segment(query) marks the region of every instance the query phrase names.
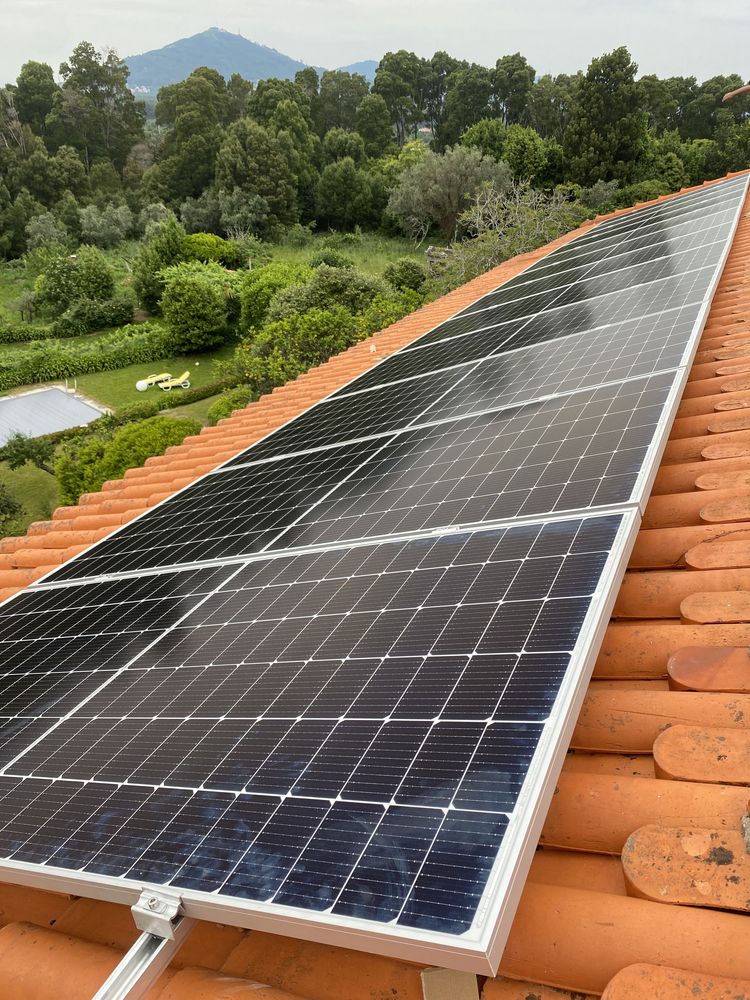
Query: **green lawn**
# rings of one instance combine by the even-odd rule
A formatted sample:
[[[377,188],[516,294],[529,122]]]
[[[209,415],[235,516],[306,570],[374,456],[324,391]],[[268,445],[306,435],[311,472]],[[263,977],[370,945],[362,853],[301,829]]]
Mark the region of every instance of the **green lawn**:
[[[13,472],[5,463],[0,463],[0,480],[24,508],[24,513],[17,523],[17,530],[20,534],[25,532],[29,524],[35,521],[48,519],[58,503],[57,483],[53,477],[31,465],[27,465]]]
[[[173,417],[183,417],[195,419],[207,426],[208,420],[207,413],[209,409],[218,399],[220,394],[216,394],[205,399],[174,408],[167,409],[161,412],[165,415]]]
[[[375,233],[363,233],[355,237],[352,243],[336,240],[334,234],[319,233],[313,236],[311,243],[303,247],[295,247],[282,244],[272,246],[273,259],[282,262],[303,264],[307,262],[314,253],[322,248],[327,238],[333,236],[333,242],[336,249],[353,260],[355,266],[370,274],[381,275],[388,264],[404,256],[412,257],[425,264],[424,246],[416,250],[413,243],[405,238],[386,236]]]
[[[229,345],[205,354],[171,356],[159,361],[132,365],[122,369],[81,376],[77,382],[79,392],[113,410],[135,403],[146,401],[163,392],[157,386],[140,393],[135,387],[136,381],[151,375],[169,371],[175,378],[188,369],[191,386],[198,386],[218,378],[213,361],[230,359],[235,346]],[[181,390],[172,390],[171,393],[177,405]]]

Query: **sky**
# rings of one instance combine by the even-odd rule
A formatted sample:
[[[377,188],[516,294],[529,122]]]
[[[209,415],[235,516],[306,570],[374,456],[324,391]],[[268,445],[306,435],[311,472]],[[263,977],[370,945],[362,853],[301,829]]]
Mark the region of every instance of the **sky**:
[[[80,40],[115,48],[122,57],[137,54],[218,25],[305,62],[332,68],[365,59],[379,59],[385,51],[405,48],[425,57],[442,48],[457,57],[492,66],[500,55],[521,51],[539,73],[573,72],[586,67],[591,58],[625,43],[644,74],[710,76],[735,72],[750,80],[750,4],[745,0],[451,0],[218,0],[208,5],[205,0],[0,0],[0,13],[6,26],[0,39],[0,82],[13,80],[27,59],[48,62],[56,69]]]

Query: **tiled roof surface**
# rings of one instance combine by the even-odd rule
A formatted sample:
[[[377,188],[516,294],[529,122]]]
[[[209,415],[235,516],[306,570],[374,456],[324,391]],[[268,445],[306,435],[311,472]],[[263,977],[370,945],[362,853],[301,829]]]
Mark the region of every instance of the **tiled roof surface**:
[[[749,1000],[750,990],[750,826],[745,825],[750,779],[750,227],[749,199],[733,243],[594,674],[505,951],[499,978],[476,984],[484,1000],[547,1000],[604,995],[605,1000]],[[426,307],[138,469],[29,529],[27,536],[0,542],[0,598],[6,597],[225,460],[577,233],[516,259]],[[148,998],[155,1000],[421,1000],[421,968],[392,959],[200,922]],[[0,883],[0,999],[8,1000],[88,1000],[137,935],[128,908]]]

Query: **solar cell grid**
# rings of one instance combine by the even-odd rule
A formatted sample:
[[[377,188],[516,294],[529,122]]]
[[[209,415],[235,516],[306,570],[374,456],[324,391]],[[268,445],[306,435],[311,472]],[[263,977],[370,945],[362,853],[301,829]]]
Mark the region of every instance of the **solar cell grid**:
[[[647,244],[626,249],[621,245],[617,254],[605,258],[598,263],[587,261],[583,264],[534,275],[534,271],[524,272],[525,280],[508,282],[481,301],[491,305],[529,295],[542,290],[546,291],[572,284],[580,278],[587,280],[597,278],[639,265],[674,259],[679,263],[682,255],[703,251],[708,258],[718,259],[725,244],[728,226],[724,224],[688,234],[677,239],[664,238]],[[505,293],[506,298],[500,298],[500,293]]]
[[[583,667],[573,656],[594,595],[610,575],[616,539],[632,528],[632,519],[614,515],[324,551],[251,562],[91,697],[13,762],[0,776],[0,855],[12,861],[159,884],[309,911],[458,935],[471,929],[491,871],[504,851],[504,835],[535,757],[550,740],[559,688]],[[120,590],[129,606],[135,581],[116,581],[99,590],[111,602]],[[73,587],[39,593],[48,610]]]
[[[259,551],[280,532],[382,446],[387,437],[331,448],[300,457],[237,469],[228,469],[220,475],[204,478],[83,554],[79,559],[61,568],[54,576],[58,580],[232,557]]]
[[[701,269],[661,278],[634,287],[613,291],[581,301],[562,303],[559,299],[546,312],[510,319],[507,306],[494,307],[474,314],[449,320],[423,337],[419,342],[404,349],[404,353],[460,335],[491,329],[501,324],[515,324],[515,344],[519,343],[518,334],[528,330],[528,337],[537,336],[544,340],[592,329],[620,321],[654,314],[690,303],[703,301],[715,272],[711,266]],[[505,339],[503,331],[498,330],[493,336]]]
[[[558,326],[540,325],[535,321],[519,329],[517,325],[509,324],[427,345],[424,349],[398,353],[369,371],[354,383],[335,393],[337,397],[403,379],[414,378],[442,368],[484,358],[507,358],[506,362],[496,361],[504,377],[495,381],[496,396],[494,406],[520,398],[520,393],[528,390],[528,401],[543,394],[571,389],[676,367],[682,363],[688,341],[700,309],[700,302],[690,305],[580,333],[561,336]],[[532,350],[533,346],[544,342],[546,333],[553,340],[542,349]],[[487,366],[482,364],[475,372],[479,375]],[[571,353],[578,349],[581,353],[576,357]],[[454,398],[452,394],[446,398],[447,404]]]
[[[696,218],[689,218],[683,222],[674,222],[667,225],[655,223],[649,226],[640,227],[622,238],[613,235],[608,239],[614,246],[605,248],[598,244],[588,244],[580,246],[577,239],[544,257],[512,279],[515,284],[524,284],[535,281],[539,276],[582,266],[596,259],[612,263],[628,254],[651,247],[678,244],[685,246],[697,246],[704,242],[704,233],[709,229],[725,236],[732,227],[736,213],[736,205],[733,201],[726,207],[705,216],[701,214]]]
[[[543,402],[420,427],[400,434],[344,484],[278,537],[271,549],[311,545],[547,513],[640,501],[639,477],[672,384],[672,373],[581,392]]]
[[[480,316],[482,312],[502,307],[504,320],[512,319],[546,310],[551,307],[587,300],[619,290],[631,288],[669,277],[709,267],[714,268],[720,257],[725,245],[721,242],[698,247],[681,253],[661,257],[655,260],[629,266],[623,265],[610,272],[598,273],[596,267],[592,267],[586,275],[577,281],[556,285],[557,278],[544,279],[550,287],[517,297],[519,292],[529,291],[528,286],[508,288],[504,286],[484,299],[482,310],[460,314]],[[541,282],[531,286],[534,290]]]

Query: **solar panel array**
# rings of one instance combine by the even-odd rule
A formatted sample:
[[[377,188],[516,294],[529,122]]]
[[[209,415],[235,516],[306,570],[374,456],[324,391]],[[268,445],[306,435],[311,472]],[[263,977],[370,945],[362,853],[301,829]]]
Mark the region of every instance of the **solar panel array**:
[[[126,887],[166,886],[182,895],[189,912],[249,926],[260,925],[325,940],[431,961],[478,971],[495,969],[528,862],[705,315],[747,189],[745,176],[603,223],[567,244],[202,479],[66,564],[0,608],[0,873],[19,881],[44,872],[52,886]]]

